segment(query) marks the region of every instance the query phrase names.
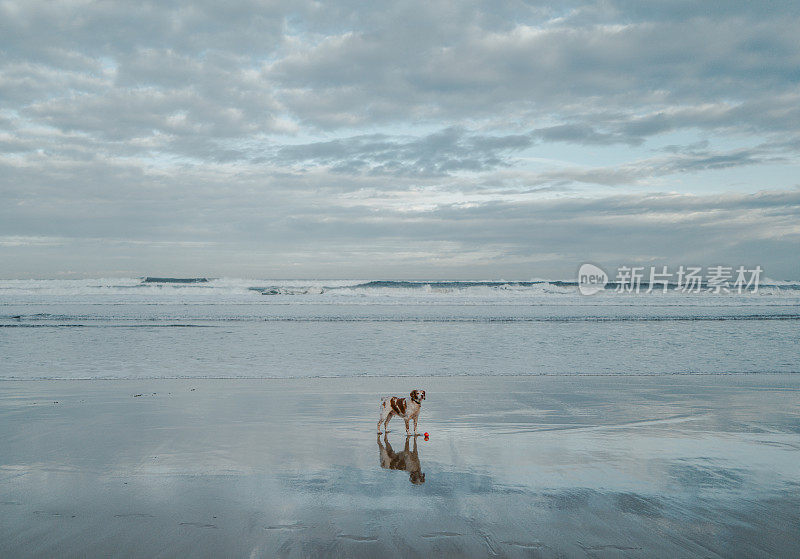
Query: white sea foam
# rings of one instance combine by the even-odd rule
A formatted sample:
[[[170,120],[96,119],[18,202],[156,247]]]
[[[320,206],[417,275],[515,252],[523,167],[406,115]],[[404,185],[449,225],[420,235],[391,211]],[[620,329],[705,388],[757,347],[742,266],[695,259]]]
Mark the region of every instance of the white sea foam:
[[[246,378],[572,374],[648,374],[800,371],[800,359],[796,342],[800,313],[800,290],[795,285],[763,287],[757,295],[661,293],[620,294],[608,289],[587,298],[571,282],[399,282],[214,278],[187,283],[148,281],[141,278],[105,278],[77,280],[0,280],[0,379],[83,378]]]
[[[588,298],[580,295],[573,281],[532,280],[524,282],[484,281],[480,282],[328,280],[285,280],[225,278],[211,278],[195,283],[148,282],[140,278],[59,279],[37,280],[0,280],[0,303],[47,301],[57,298],[63,302],[115,301],[124,302],[206,301],[253,302],[269,298],[274,301],[325,303],[370,303],[471,304],[524,304],[533,302],[544,303],[595,305],[611,304],[660,305],[669,304],[718,305],[762,304],[766,297],[800,301],[800,284],[796,282],[773,282],[761,285],[758,293],[684,293],[671,289],[666,293],[657,290],[652,293],[620,294],[609,288]]]

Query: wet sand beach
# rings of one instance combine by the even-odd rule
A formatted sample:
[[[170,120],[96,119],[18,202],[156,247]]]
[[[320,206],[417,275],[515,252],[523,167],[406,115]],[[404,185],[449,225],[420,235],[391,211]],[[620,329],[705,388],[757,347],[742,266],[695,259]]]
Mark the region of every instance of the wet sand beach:
[[[800,376],[780,374],[744,375],[576,376],[218,380],[211,379],[137,380],[2,381],[0,402],[0,557],[309,557],[411,557],[415,556],[506,557],[787,557],[800,555]],[[402,420],[394,419],[387,437],[375,434],[380,396],[407,393],[414,387],[428,391],[418,427],[431,438],[406,439]]]

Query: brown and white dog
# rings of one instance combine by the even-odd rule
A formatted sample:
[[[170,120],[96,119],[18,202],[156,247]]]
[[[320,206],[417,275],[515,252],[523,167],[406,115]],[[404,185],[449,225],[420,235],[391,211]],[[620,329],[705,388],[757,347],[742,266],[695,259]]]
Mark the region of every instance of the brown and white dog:
[[[417,435],[417,424],[418,418],[421,408],[421,401],[425,399],[425,390],[413,390],[410,394],[410,399],[402,398],[394,396],[383,398],[380,405],[380,417],[377,426],[379,435],[381,432],[381,424],[385,425],[384,428],[388,433],[388,424],[391,418],[397,415],[403,418],[405,422],[406,434],[410,436],[409,429],[409,423],[412,419],[414,423],[414,435]]]

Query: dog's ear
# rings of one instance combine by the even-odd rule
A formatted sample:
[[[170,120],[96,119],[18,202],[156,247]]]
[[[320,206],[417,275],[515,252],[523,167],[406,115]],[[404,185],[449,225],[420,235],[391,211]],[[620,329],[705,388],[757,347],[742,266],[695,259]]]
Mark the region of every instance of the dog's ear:
[[[410,396],[412,399],[416,399],[417,390],[413,390],[412,392],[411,390]]]
[[[425,400],[425,390],[422,390],[421,393],[422,394],[421,399]]]

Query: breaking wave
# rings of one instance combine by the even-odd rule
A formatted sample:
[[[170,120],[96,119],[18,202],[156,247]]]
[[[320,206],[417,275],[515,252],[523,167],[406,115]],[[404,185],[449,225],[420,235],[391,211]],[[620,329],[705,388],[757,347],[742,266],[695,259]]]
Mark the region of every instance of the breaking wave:
[[[129,293],[172,294],[210,293],[236,295],[293,296],[376,296],[412,294],[421,294],[462,296],[495,294],[500,296],[515,293],[526,295],[577,295],[577,281],[538,279],[524,281],[484,280],[477,281],[455,280],[269,280],[225,278],[190,277],[184,278],[147,276],[142,278],[110,278],[86,279],[0,280],[0,295],[40,294],[63,295],[94,294],[125,294]],[[800,295],[800,282],[770,281],[761,284],[757,295]],[[614,294],[617,285],[611,281],[605,288],[604,293]],[[684,296],[693,294],[677,293],[673,284],[666,293]],[[650,296],[657,296],[661,294],[660,286]],[[648,285],[642,282],[641,290],[646,292]]]

